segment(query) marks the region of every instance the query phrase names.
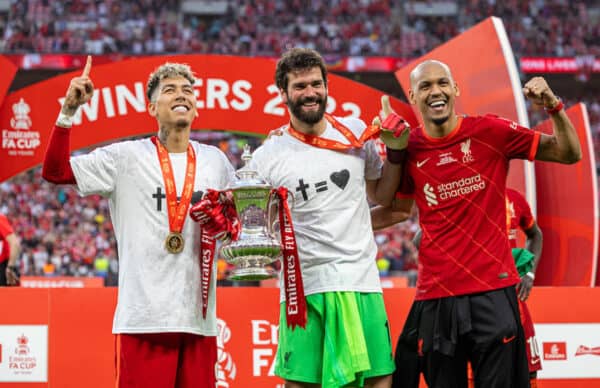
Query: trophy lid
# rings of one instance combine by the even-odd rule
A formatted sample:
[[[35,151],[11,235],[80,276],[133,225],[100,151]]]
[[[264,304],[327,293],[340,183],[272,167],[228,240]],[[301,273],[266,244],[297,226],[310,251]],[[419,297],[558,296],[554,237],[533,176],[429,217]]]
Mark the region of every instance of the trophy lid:
[[[271,186],[263,179],[259,176],[257,171],[252,169],[249,165],[252,158],[252,155],[250,151],[250,147],[247,143],[243,148],[243,153],[241,158],[244,162],[244,166],[237,170],[235,174],[236,178],[230,185],[230,189],[235,189],[247,187],[259,187],[270,188]]]

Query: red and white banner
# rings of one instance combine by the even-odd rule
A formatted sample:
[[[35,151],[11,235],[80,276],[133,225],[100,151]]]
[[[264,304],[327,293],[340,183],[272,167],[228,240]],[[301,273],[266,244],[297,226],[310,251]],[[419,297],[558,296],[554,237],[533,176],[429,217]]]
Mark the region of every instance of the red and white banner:
[[[591,70],[596,73],[600,72],[600,59],[588,56],[581,57],[520,57],[520,68],[523,73],[541,73],[545,74],[564,73],[572,74],[579,72],[582,66],[591,66]],[[330,57],[326,55],[325,59],[329,70],[349,72],[393,72],[401,68],[411,61],[411,58],[406,58],[374,56],[368,56]],[[85,54],[42,54],[32,53],[30,54],[11,54],[5,55],[6,59],[20,69],[60,69],[69,70],[82,67],[87,59]],[[104,64],[132,59],[139,59],[145,57],[118,54],[95,55],[94,60],[96,64]]]
[[[537,222],[544,234],[541,260],[536,272],[536,285],[571,286],[595,286],[597,278],[599,233],[598,206],[598,192],[595,157],[593,147],[593,141],[585,105],[577,104],[566,111],[575,128],[582,147],[582,160],[573,165],[564,165],[540,162],[535,162],[535,172],[538,195],[537,199],[538,207]],[[552,124],[550,118],[534,128],[546,133],[552,133]]]
[[[0,381],[7,381],[5,372],[10,355],[18,348],[17,340],[23,333],[28,339],[30,356],[35,357],[38,365],[44,365],[43,350],[47,347],[48,382],[30,383],[5,383],[2,388],[46,388],[50,387],[71,388],[102,388],[114,386],[114,338],[111,331],[117,293],[117,288],[77,289],[30,289],[6,287],[0,289],[0,310],[10,314],[0,314],[0,343],[2,358],[0,362]],[[571,388],[599,386],[600,359],[595,350],[600,344],[600,311],[597,307],[600,296],[600,288],[569,287],[534,288],[528,303],[537,331],[539,349],[547,348],[542,357],[543,368],[539,388]],[[265,388],[282,388],[283,381],[272,373],[278,341],[279,289],[274,288],[254,288],[218,287],[217,292],[218,336],[218,362],[217,371],[219,387],[238,388],[256,387]],[[395,345],[414,297],[415,288],[385,289],[384,298],[389,319],[390,334]],[[47,344],[38,340],[28,329],[29,325],[47,325]],[[20,327],[16,333],[11,326]]]
[[[101,277],[53,277],[31,276],[22,276],[20,281],[21,287],[30,288],[87,288],[91,287],[93,288],[104,287],[104,279]]]
[[[538,342],[543,369],[539,373],[539,377],[544,379],[585,378],[600,379],[600,321],[599,323],[581,324],[572,323],[562,324],[535,324],[536,335]]]
[[[96,88],[91,100],[79,109],[71,137],[71,143],[74,150],[127,137],[157,133],[157,121],[146,112],[148,102],[145,95],[145,85],[149,74],[157,67],[167,61],[188,63],[197,74],[195,88],[199,116],[193,124],[193,129],[233,131],[266,135],[270,130],[282,126],[289,120],[286,108],[274,83],[275,61],[270,59],[226,56],[191,55],[187,56],[149,57],[96,66],[92,66],[91,77]],[[79,70],[32,85],[9,94],[0,110],[0,182],[42,162],[43,157],[52,127],[60,110],[62,100],[71,78],[81,74]],[[368,123],[379,113],[381,92],[351,80],[331,74],[329,78],[329,95],[327,111],[334,115],[360,117]],[[415,124],[416,119],[409,105],[395,99],[394,108],[409,121]]]

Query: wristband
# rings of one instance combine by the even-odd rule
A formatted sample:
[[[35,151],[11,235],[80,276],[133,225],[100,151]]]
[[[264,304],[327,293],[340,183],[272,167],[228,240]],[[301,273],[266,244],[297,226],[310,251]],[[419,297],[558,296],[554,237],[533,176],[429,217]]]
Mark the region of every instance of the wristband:
[[[56,121],[56,125],[63,128],[71,128],[73,124],[73,116],[69,116],[61,112],[60,113]]]
[[[406,149],[399,150],[395,149],[392,149],[386,146],[386,154],[388,162],[392,163],[393,164],[401,164],[405,161],[407,154]]]
[[[528,272],[524,275],[529,277],[533,280],[535,280],[535,275],[534,273],[530,271],[531,272]]]
[[[550,115],[553,115],[559,113],[564,107],[564,105],[561,99],[558,99],[558,102],[554,107],[550,108],[546,108],[545,106],[544,110]]]

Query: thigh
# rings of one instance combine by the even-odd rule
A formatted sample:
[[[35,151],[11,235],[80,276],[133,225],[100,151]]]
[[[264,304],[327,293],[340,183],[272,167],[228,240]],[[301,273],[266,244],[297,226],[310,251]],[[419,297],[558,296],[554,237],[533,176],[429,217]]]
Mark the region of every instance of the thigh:
[[[395,366],[392,348],[389,323],[382,294],[378,293],[357,293],[356,296],[366,344],[368,356],[370,363],[371,369],[364,372],[364,377],[368,379],[390,375],[394,372]]]
[[[175,387],[176,373],[178,365],[178,356],[180,345],[180,335],[176,333],[162,333],[158,334],[118,334],[116,340],[117,388],[154,388]]]
[[[396,369],[393,375],[392,388],[418,388],[419,384],[421,370],[419,357],[423,353],[419,349],[418,329],[419,325],[420,313],[422,304],[418,302],[414,302],[407,317],[402,331],[397,342],[395,354],[395,365]]]
[[[513,286],[507,288],[493,291],[471,297],[471,309],[473,330],[469,335],[469,339],[473,344],[470,355],[476,387],[497,388],[514,388],[529,387],[527,363],[525,351],[524,337],[519,316],[516,293]]]
[[[324,338],[323,333],[324,327],[322,311],[314,305],[320,303],[321,294],[307,296],[307,322],[305,328],[297,327],[292,330],[286,325],[286,316],[285,303],[280,304],[280,319],[278,344],[275,365],[275,374],[291,383],[290,388],[302,383],[321,383]]]
[[[176,388],[195,388],[214,387],[216,383],[217,345],[215,336],[204,336],[186,333],[182,334],[183,338],[179,356]]]
[[[453,356],[448,356],[436,351],[425,352],[422,358],[422,366],[424,377],[429,388],[467,388],[467,358],[462,346],[458,346]]]

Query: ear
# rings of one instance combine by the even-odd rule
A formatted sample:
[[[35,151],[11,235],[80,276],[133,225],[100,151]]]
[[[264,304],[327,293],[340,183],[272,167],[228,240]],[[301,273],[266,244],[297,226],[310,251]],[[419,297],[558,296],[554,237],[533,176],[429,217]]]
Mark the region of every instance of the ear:
[[[457,83],[455,83],[454,86],[455,90],[455,94],[456,96],[460,96],[460,90]]]
[[[287,93],[286,93],[284,89],[279,89],[279,93],[281,98],[283,102],[283,103],[287,105],[288,101]]]
[[[156,117],[157,111],[156,104],[151,102],[148,105],[148,112],[152,117]]]
[[[412,89],[409,89],[409,94],[408,99],[411,105],[416,105],[416,98],[414,93]]]

